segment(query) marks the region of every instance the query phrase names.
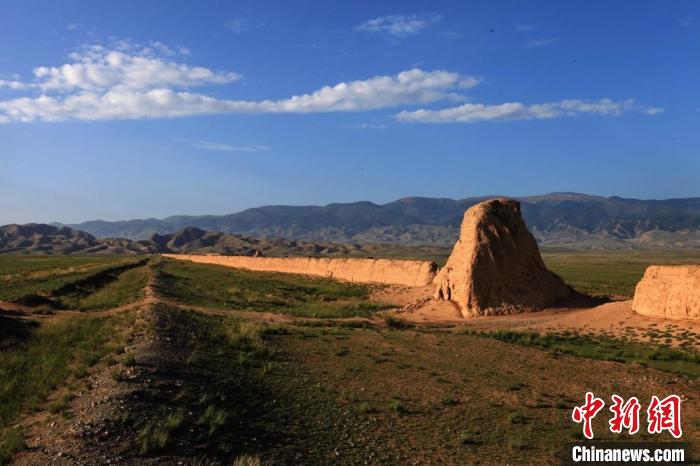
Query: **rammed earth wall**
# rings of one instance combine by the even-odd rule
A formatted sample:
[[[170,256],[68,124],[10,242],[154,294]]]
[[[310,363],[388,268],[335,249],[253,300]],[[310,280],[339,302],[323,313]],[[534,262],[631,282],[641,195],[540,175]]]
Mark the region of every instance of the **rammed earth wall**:
[[[700,265],[658,266],[654,265],[647,268],[643,278],[636,287],[633,303],[634,312],[644,315],[672,319],[683,319],[700,320]]]
[[[377,283],[421,287],[432,283],[437,267],[435,263],[429,261],[353,258],[322,258],[292,257],[286,258],[206,255],[163,254],[162,256],[180,260],[187,260],[198,263],[212,264],[257,271],[280,272],[325,277],[354,282]]]

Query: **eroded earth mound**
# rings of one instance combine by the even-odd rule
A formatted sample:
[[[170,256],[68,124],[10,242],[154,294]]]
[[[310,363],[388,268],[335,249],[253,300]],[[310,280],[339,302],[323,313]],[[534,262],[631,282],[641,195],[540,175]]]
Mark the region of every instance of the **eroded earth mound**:
[[[556,302],[571,295],[573,291],[561,278],[547,269],[540,255],[536,240],[527,228],[522,216],[519,202],[507,199],[496,199],[479,203],[466,211],[461,227],[460,236],[445,266],[440,270],[435,279],[435,298],[453,301],[458,305],[464,317],[509,314],[538,310],[550,306]]]
[[[648,267],[641,281],[637,284],[633,302],[633,310],[640,314],[655,317],[674,319],[685,319],[700,320],[700,265],[690,265],[662,266],[654,265]]]

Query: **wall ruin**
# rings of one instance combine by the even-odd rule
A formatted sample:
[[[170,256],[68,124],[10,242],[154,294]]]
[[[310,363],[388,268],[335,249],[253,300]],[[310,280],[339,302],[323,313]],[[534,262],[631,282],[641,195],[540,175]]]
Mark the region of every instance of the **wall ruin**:
[[[421,287],[430,284],[434,279],[437,267],[434,262],[413,260],[378,259],[358,258],[328,258],[288,257],[284,258],[213,255],[162,254],[166,257],[181,260],[187,260],[198,263],[219,265],[256,271],[278,272],[316,276],[338,279],[353,282],[377,283]]]
[[[671,319],[683,319],[700,320],[700,265],[688,265],[664,266],[652,265],[647,268],[643,278],[636,286],[633,303],[633,310],[642,315]]]

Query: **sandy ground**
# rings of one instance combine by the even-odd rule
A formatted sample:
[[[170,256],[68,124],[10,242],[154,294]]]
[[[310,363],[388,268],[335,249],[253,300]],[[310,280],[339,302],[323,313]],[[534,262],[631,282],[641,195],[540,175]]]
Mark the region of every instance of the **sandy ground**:
[[[650,341],[644,334],[649,331],[668,332],[675,335],[684,332],[700,335],[700,322],[687,320],[672,320],[649,317],[636,314],[632,309],[632,300],[614,301],[590,307],[579,308],[567,307],[555,307],[536,312],[501,316],[486,316],[467,319],[462,317],[456,305],[451,302],[432,299],[433,287],[413,288],[392,286],[376,290],[372,296],[374,300],[396,304],[398,309],[390,312],[405,320],[417,324],[451,327],[459,326],[482,330],[513,329],[560,333],[567,331],[578,333],[602,334],[620,338],[629,338],[631,330],[638,334],[636,340],[641,341]],[[680,339],[673,338],[672,346],[678,346]]]
[[[632,300],[606,303],[589,309],[572,310],[562,314],[555,320],[539,327],[550,330],[561,330],[570,328],[589,329],[593,331],[618,331],[626,327],[636,327],[645,328],[656,325],[659,329],[668,328],[682,328],[696,333],[700,331],[700,322],[688,320],[673,320],[649,317],[637,314],[632,309]]]

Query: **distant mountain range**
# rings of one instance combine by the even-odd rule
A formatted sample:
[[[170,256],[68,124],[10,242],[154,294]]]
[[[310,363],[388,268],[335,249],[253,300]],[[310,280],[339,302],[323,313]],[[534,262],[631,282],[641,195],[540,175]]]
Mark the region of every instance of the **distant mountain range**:
[[[215,253],[254,256],[362,256],[385,257],[406,256],[419,258],[444,256],[450,251],[439,247],[396,247],[373,244],[360,245],[351,243],[309,242],[298,240],[257,238],[218,232],[209,232],[193,227],[188,227],[172,234],[154,234],[147,240],[135,240],[120,238],[105,238],[99,239],[88,233],[67,227],[60,227],[43,224],[33,224],[19,225],[14,224],[0,227],[0,254],[136,254],[169,253]]]
[[[51,254],[72,254],[76,253],[91,254],[116,254],[156,252],[144,241],[134,241],[126,239],[98,239],[88,233],[67,227],[59,227],[43,224],[30,224],[22,225],[13,224],[0,227],[0,253]]]
[[[456,199],[411,197],[380,205],[371,202],[339,203],[322,206],[268,206],[249,209],[229,215],[175,216],[162,219],[144,219],[121,221],[90,221],[69,226],[100,238],[119,237],[134,240],[148,239],[154,234],[169,234],[188,227],[233,234],[313,242],[372,243],[451,245],[456,239],[464,211],[480,201],[497,196]],[[527,225],[542,245],[588,247],[700,247],[700,198],[645,200],[595,196],[573,193],[554,193],[545,195],[519,198]]]

